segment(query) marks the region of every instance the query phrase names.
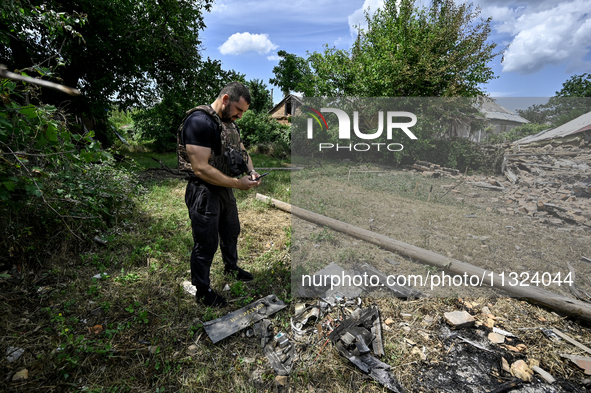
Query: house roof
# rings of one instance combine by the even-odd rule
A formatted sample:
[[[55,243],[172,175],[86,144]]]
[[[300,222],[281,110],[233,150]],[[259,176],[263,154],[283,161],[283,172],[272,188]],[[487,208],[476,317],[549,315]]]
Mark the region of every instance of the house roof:
[[[288,95],[284,97],[281,101],[270,110],[267,112],[270,113],[272,112],[283,105],[288,99],[292,99],[296,100],[299,104],[303,105],[302,98],[295,95],[289,94]]]
[[[501,106],[492,99],[487,97],[482,97],[475,106],[478,110],[484,114],[487,119],[496,120],[503,120],[521,123],[525,124],[530,122],[528,120]]]
[[[514,142],[512,144],[528,144],[540,141],[565,137],[582,132],[591,130],[591,112],[588,112],[556,128],[545,130],[537,134],[528,136]]]

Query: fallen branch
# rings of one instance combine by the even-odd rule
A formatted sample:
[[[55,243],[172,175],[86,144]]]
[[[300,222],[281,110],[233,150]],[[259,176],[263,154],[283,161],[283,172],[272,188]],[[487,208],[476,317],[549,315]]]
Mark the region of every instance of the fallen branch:
[[[286,203],[257,193],[256,199],[273,204],[276,207],[303,219],[344,233],[422,262],[459,275],[477,276],[482,285],[500,289],[514,296],[527,299],[533,302],[591,321],[591,306],[579,300],[560,295],[540,288],[510,285],[510,280],[504,279],[498,274],[452,258],[445,257],[441,255],[391,238],[383,235],[336,220]]]
[[[494,186],[490,184],[483,182],[467,182],[467,184],[482,188],[498,191],[505,191],[505,189],[504,187]]]
[[[171,168],[166,165],[160,160],[154,157],[150,157],[156,162],[160,163],[161,167],[159,168],[149,168],[146,170],[163,170],[172,174],[176,176],[186,176],[186,173]]]
[[[449,188],[447,192],[444,193],[441,197],[437,197],[437,199],[443,198],[445,196],[454,189],[458,186],[464,182],[465,181],[460,181],[456,183],[457,184],[450,188]]]
[[[0,65],[0,77],[9,79],[16,80],[38,85],[44,87],[46,87],[61,91],[68,94],[73,96],[77,96],[81,94],[79,90],[62,85],[51,82],[45,80],[33,78],[17,74],[7,71],[7,69],[4,65]]]
[[[48,154],[38,154],[26,153],[18,151],[17,151],[13,153],[0,153],[0,155],[14,155],[23,156],[44,157],[58,155],[74,153],[76,152],[76,150],[72,150],[70,151],[66,151]]]

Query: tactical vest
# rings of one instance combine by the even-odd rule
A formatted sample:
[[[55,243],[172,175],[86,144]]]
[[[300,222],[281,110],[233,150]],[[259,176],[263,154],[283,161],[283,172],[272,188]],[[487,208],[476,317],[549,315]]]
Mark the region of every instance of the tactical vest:
[[[187,154],[185,144],[182,137],[183,128],[186,120],[190,115],[197,111],[202,111],[208,114],[215,122],[218,126],[218,131],[221,127],[221,151],[218,156],[212,147],[209,160],[209,164],[229,176],[234,176],[230,170],[228,161],[224,153],[233,150],[239,153],[242,157],[245,163],[248,163],[248,155],[246,151],[241,149],[241,140],[238,128],[234,122],[223,122],[215,110],[210,105],[202,105],[188,110],[183,120],[177,131],[177,148],[178,170],[193,173],[192,167]]]

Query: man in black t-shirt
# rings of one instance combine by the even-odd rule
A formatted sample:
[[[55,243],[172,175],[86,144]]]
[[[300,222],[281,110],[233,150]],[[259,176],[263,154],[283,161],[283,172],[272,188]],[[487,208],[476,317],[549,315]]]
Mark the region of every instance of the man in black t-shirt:
[[[260,184],[259,175],[254,169],[253,163],[240,140],[239,133],[234,121],[241,118],[250,105],[250,95],[247,88],[239,82],[233,82],[223,88],[216,100],[209,106],[201,106],[193,109],[185,120],[179,135],[179,147],[185,151],[192,171],[186,191],[185,200],[191,220],[194,244],[191,256],[191,279],[197,290],[196,298],[204,304],[212,306],[226,306],[226,300],[210,288],[210,267],[219,242],[226,274],[243,281],[253,280],[252,274],[238,267],[237,241],[240,230],[236,201],[233,194],[233,188],[248,190]],[[245,161],[248,175],[236,178],[234,173],[228,167],[227,153],[240,155]]]

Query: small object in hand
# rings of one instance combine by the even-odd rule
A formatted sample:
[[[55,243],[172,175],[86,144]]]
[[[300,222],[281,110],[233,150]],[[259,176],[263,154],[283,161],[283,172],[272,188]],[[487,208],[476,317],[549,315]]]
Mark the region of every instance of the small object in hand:
[[[263,177],[269,174],[271,172],[266,172],[268,173],[265,173],[254,179],[253,180],[253,181],[257,181]]]

